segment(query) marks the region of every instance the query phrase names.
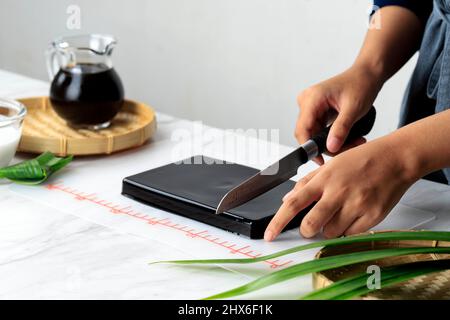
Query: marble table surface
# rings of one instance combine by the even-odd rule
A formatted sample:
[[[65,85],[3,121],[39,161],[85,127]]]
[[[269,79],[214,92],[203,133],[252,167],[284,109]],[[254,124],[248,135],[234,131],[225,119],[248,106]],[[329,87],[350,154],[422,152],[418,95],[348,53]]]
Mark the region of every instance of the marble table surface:
[[[0,299],[198,299],[248,282],[250,277],[215,266],[196,268],[184,268],[168,265],[147,265],[144,261],[191,258],[188,254],[174,248],[167,250],[167,246],[157,241],[142,238],[104,227],[10,192],[8,183],[2,182],[0,186]],[[450,230],[450,192],[448,187],[424,181],[421,181],[414,186],[402,200],[406,205],[433,212],[438,218],[423,227],[430,229]],[[45,95],[48,91],[48,83],[12,73],[0,70],[0,97],[17,98],[29,96]],[[279,285],[242,298],[294,298],[311,289],[310,276]],[[191,122],[158,113],[159,126],[153,142],[169,140],[172,129],[184,126]]]

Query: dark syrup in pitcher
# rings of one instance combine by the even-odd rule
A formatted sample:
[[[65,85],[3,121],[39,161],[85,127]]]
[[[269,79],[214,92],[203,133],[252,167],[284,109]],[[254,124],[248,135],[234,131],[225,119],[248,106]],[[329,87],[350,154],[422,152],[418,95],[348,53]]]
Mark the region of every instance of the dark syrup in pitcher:
[[[92,126],[104,124],[112,120],[122,107],[124,96],[124,91],[121,80],[115,70],[103,64],[77,64],[76,66],[68,68],[60,69],[52,82],[50,93],[50,100],[54,109],[59,116],[67,121],[70,125],[77,126]]]

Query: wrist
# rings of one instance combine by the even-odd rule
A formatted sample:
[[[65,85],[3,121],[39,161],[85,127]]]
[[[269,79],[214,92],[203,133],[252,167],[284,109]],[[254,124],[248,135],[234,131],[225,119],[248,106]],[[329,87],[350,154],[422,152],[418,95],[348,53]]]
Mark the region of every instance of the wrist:
[[[373,88],[376,88],[378,94],[387,79],[385,74],[384,69],[380,64],[355,61],[355,63],[348,69],[355,72],[362,76],[364,81],[369,82]]]
[[[400,129],[382,138],[385,140],[385,153],[393,155],[393,160],[397,166],[399,177],[405,181],[411,183],[413,183],[434,170],[428,166],[429,163],[426,158],[426,154],[414,144],[414,139],[402,130]]]

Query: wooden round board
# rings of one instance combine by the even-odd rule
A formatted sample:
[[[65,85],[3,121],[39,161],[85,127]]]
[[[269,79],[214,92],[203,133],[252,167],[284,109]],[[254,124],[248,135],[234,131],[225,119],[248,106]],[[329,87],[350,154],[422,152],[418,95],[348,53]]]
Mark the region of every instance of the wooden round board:
[[[108,154],[142,145],[152,136],[156,129],[156,119],[154,111],[147,105],[129,100],[125,100],[123,107],[107,129],[96,131],[84,129],[74,129],[68,126],[54,111],[48,97],[35,97],[18,100],[26,106],[28,112],[25,118],[22,135],[18,150],[22,152],[37,153],[49,151],[60,156],[73,155],[77,156],[88,155]]]
[[[369,294],[362,297],[361,299],[371,299],[422,300],[428,299],[433,300],[450,299],[450,270],[446,270],[415,278],[399,284],[373,291]],[[404,256],[387,258],[365,263],[356,264],[313,274],[313,287],[316,289],[322,288],[334,282],[366,271],[369,265],[377,265],[381,267],[385,267],[422,261],[443,260],[450,260],[450,254],[418,254]],[[450,242],[439,241],[378,241],[331,247],[326,247],[317,253],[316,258],[331,256],[338,254],[377,249],[382,249],[404,247],[422,247],[427,246],[446,247],[450,247]]]

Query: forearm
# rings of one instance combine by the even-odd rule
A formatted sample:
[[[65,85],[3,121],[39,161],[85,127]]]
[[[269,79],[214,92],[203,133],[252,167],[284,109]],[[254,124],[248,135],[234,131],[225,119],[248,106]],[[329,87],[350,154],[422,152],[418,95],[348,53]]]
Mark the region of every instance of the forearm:
[[[450,167],[450,110],[448,110],[420,120],[404,127],[385,137],[389,149],[385,151],[399,154],[399,160],[403,164],[404,172],[407,178],[412,180],[416,180],[432,172],[443,168]]]
[[[363,45],[353,66],[359,68],[364,69],[378,84],[380,86],[406,63],[417,50],[420,43],[421,36],[423,31],[423,24],[417,16],[410,10],[396,6],[389,6],[379,9],[371,19],[380,19],[381,24],[379,28],[370,28],[367,33]]]

